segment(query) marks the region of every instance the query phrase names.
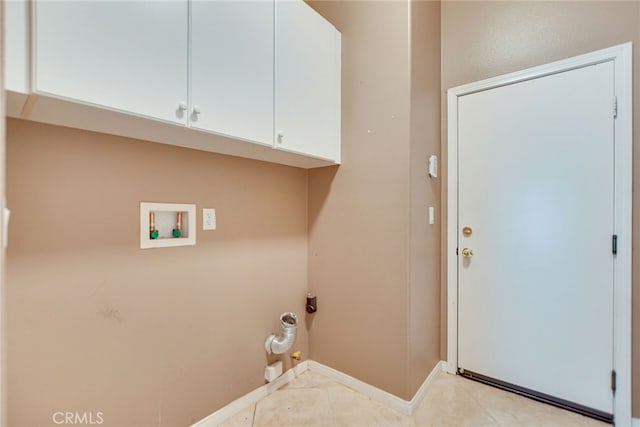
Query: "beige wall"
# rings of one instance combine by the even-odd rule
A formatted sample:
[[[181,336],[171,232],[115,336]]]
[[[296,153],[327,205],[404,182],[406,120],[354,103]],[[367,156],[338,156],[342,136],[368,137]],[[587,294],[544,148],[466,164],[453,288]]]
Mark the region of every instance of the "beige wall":
[[[411,66],[410,159],[410,242],[410,277],[408,298],[409,312],[409,371],[408,386],[411,398],[439,359],[440,326],[439,312],[440,290],[440,243],[441,224],[440,199],[441,178],[427,178],[427,159],[433,154],[440,156],[440,2],[415,1],[410,3],[411,13],[410,22]],[[427,224],[429,206],[435,208],[436,223],[432,225]]]
[[[305,170],[54,126],[9,119],[7,142],[7,196],[12,216],[7,256],[9,426],[50,426],[54,411],[103,412],[104,426],[188,425],[261,385],[267,358],[263,347],[266,336],[278,328],[278,315],[287,310],[297,311],[302,322],[295,348],[307,355],[308,345],[303,313],[307,276],[307,174]],[[183,202],[217,209],[218,231],[198,232],[196,247],[139,250],[139,201]]]
[[[639,146],[640,113],[640,84],[638,78],[640,67],[640,2],[586,2],[459,2],[447,1],[442,3],[442,91],[455,86],[588,52],[629,41],[634,42],[634,90],[635,128],[634,145]],[[634,361],[640,360],[640,278],[634,271],[633,298],[634,333]],[[640,365],[635,362],[633,377],[633,415],[640,418]],[[634,247],[640,243],[640,197],[634,199]],[[442,311],[442,357],[446,358],[446,310]],[[443,117],[443,152],[446,152],[446,117]],[[634,170],[640,162],[640,149],[634,151]],[[635,250],[633,258],[634,267],[640,264],[640,252]],[[637,189],[640,184],[640,174],[634,171],[634,185]],[[446,114],[446,99],[443,92],[443,110]],[[446,287],[443,282],[443,302],[446,297]]]
[[[310,3],[342,32],[342,167],[312,170],[309,174],[309,286],[317,293],[319,309],[314,317],[310,332],[310,357],[408,400],[439,359],[439,226],[424,228],[428,205],[438,207],[437,183],[426,181],[426,154],[439,150],[439,3],[411,4],[404,2],[345,2],[319,1]]]

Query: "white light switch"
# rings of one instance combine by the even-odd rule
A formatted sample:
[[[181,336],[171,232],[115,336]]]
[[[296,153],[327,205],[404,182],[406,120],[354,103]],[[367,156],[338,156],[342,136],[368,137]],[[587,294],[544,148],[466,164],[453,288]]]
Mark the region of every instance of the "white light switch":
[[[215,209],[211,208],[203,208],[202,212],[203,224],[203,230],[215,230],[216,228],[216,216]]]
[[[428,209],[429,215],[429,224],[432,225],[435,223],[435,211],[434,207],[429,207],[429,211]]]
[[[437,177],[438,173],[438,160],[436,155],[432,155],[429,157],[428,164],[428,170],[429,176],[434,178]]]
[[[9,228],[10,210],[5,207],[4,210],[4,215],[3,242],[4,248],[8,248],[8,234]]]

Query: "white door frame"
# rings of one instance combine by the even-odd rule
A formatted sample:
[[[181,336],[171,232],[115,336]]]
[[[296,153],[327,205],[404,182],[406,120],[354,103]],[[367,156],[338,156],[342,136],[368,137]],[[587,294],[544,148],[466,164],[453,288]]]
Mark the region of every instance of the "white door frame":
[[[447,139],[448,155],[448,191],[447,240],[446,244],[447,264],[447,321],[448,326],[447,371],[456,374],[458,365],[458,270],[456,250],[458,246],[458,97],[477,92],[613,60],[615,77],[615,94],[617,98],[617,117],[614,124],[615,140],[615,199],[614,230],[617,235],[618,251],[614,263],[614,368],[617,374],[617,385],[613,407],[616,426],[631,426],[631,310],[632,184],[632,42],[528,69],[448,89],[448,135]]]

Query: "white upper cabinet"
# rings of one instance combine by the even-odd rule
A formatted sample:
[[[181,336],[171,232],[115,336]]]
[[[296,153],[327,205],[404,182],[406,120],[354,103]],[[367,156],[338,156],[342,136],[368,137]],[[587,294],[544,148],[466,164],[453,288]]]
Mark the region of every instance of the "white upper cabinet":
[[[301,0],[276,2],[275,63],[275,148],[340,162],[340,125],[341,37],[339,32],[327,21]]]
[[[274,89],[273,76],[274,54],[274,1],[194,1],[191,6],[190,89],[190,113],[191,127],[235,137],[262,144],[273,146],[273,109]]]
[[[34,29],[35,45],[35,92],[47,94],[175,123],[186,124],[186,110],[187,106],[188,0],[175,1],[39,1],[35,2]]]
[[[4,39],[4,58],[3,65],[4,69],[5,109],[7,115],[19,116],[22,112],[28,96],[31,91],[29,71],[29,9],[27,0],[4,1],[3,31]]]
[[[4,2],[5,53],[4,70],[4,87],[9,90],[21,93],[26,93],[30,91],[28,69],[28,54],[29,50],[28,45],[28,5],[26,0],[13,0]]]
[[[5,5],[6,21],[3,29],[7,46],[4,52],[7,88],[7,115],[31,120],[307,168],[340,163],[340,91],[341,37],[339,32],[302,0],[179,0],[157,1],[123,0],[64,1],[60,0],[13,0]]]

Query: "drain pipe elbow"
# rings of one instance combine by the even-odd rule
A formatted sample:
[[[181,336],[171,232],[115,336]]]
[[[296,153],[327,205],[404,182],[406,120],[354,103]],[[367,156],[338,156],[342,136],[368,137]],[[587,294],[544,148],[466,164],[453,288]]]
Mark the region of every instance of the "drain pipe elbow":
[[[265,342],[265,349],[268,354],[281,354],[287,352],[293,345],[296,339],[298,322],[297,317],[293,312],[287,312],[280,315],[281,327],[281,331],[280,335],[272,334],[268,336]]]

